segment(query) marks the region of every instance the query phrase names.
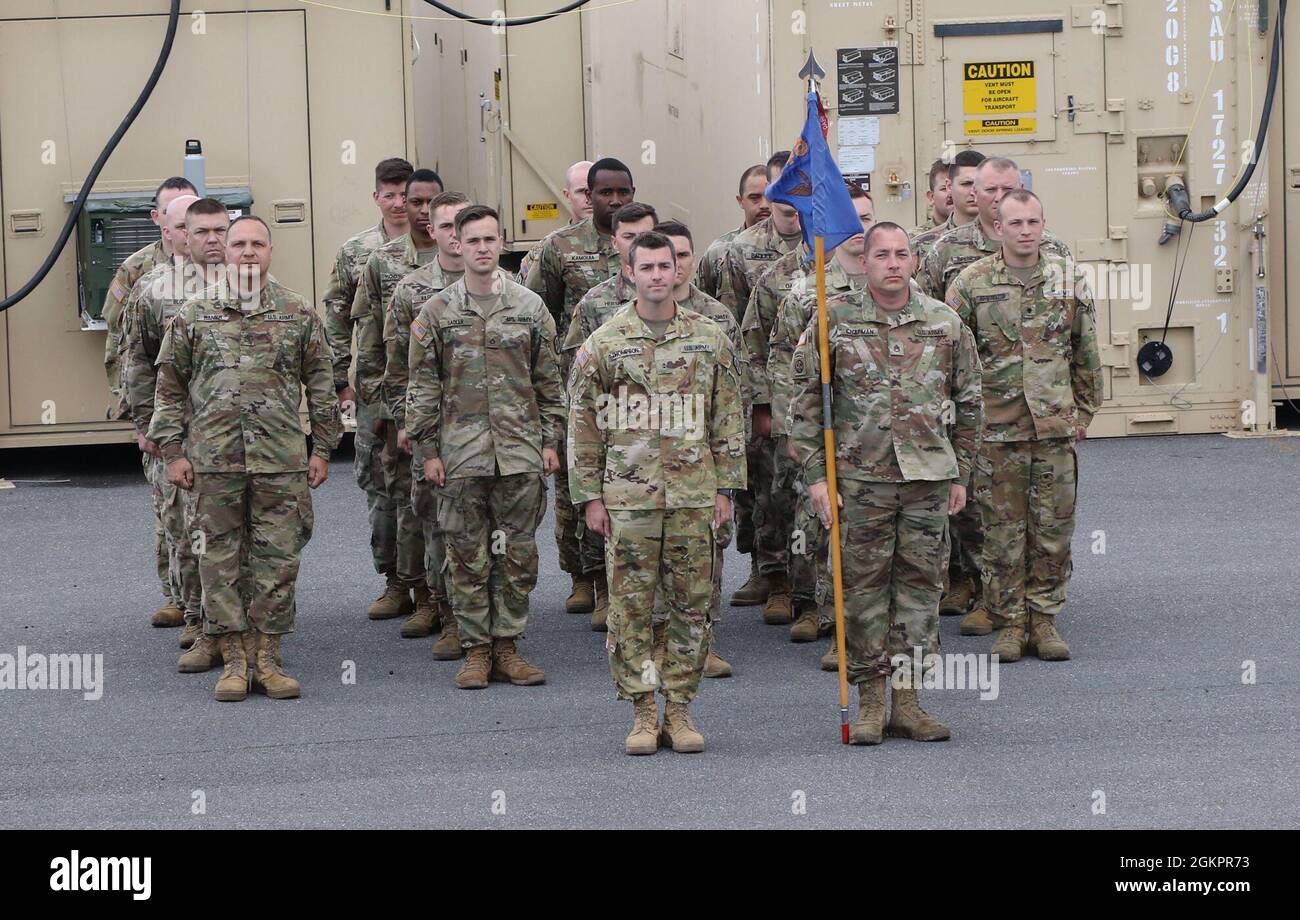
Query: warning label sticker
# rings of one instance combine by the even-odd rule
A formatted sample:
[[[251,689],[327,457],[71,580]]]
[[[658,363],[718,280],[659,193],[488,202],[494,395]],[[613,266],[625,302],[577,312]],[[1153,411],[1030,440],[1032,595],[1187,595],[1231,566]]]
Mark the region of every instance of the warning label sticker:
[[[526,205],[526,220],[553,220],[559,218],[560,214],[558,202],[546,202],[544,203],[534,203]]]
[[[967,135],[1031,134],[1037,131],[1037,118],[1023,116],[1036,116],[1038,108],[1035,61],[1000,61],[967,63],[963,67],[963,110],[968,119],[965,124]]]
[[[967,136],[982,136],[1012,134],[1033,134],[1037,132],[1037,119],[1030,117],[1017,117],[1017,118],[970,120],[966,121],[964,129]]]

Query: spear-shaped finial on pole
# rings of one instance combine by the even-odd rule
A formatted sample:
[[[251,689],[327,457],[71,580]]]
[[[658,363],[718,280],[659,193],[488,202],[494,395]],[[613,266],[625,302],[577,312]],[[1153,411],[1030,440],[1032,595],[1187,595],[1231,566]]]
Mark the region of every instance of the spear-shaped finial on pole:
[[[799,77],[808,81],[810,92],[814,89],[814,82],[820,80],[826,76],[826,72],[819,64],[815,56],[815,51],[810,49],[808,59],[803,68],[799,73]]]

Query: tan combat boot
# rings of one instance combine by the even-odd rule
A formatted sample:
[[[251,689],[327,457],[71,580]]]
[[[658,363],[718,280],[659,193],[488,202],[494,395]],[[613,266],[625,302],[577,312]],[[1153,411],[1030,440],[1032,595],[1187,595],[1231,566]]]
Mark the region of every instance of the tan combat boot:
[[[792,600],[787,573],[782,572],[770,579],[771,588],[763,612],[763,620],[766,625],[786,625],[791,623],[793,619]]]
[[[566,612],[570,614],[586,614],[591,613],[595,604],[593,580],[587,576],[575,576],[573,580],[573,587],[570,595],[566,601]]]
[[[241,701],[246,698],[248,690],[248,680],[249,660],[246,654],[242,633],[226,632],[219,637],[220,650],[224,661],[224,670],[216,685],[214,695],[217,701]]]
[[[456,683],[459,689],[483,689],[488,687],[490,675],[492,668],[492,648],[490,644],[484,644],[471,647],[467,650],[465,659],[456,677]]]
[[[593,581],[595,601],[590,618],[590,626],[592,631],[607,632],[607,622],[609,602],[608,589],[608,583],[602,571]]]
[[[950,588],[941,599],[938,610],[941,616],[965,614],[969,609],[975,594],[973,582],[963,574],[959,575],[954,574]]]
[[[819,612],[816,605],[803,602],[798,616],[790,630],[790,642],[795,643],[807,643],[815,641],[819,636],[820,632],[819,621]]]
[[[492,644],[492,667],[489,679],[509,683],[518,686],[533,686],[545,683],[545,674],[541,669],[531,664],[518,653],[513,638],[495,638]]]
[[[1008,663],[1018,661],[1025,653],[1027,646],[1026,630],[1022,619],[1006,625],[1001,629],[991,649],[991,653],[997,655],[1002,663]]]
[[[205,635],[200,635],[187,651],[178,658],[177,669],[179,673],[203,673],[222,663],[223,659],[220,644],[217,638]]]
[[[892,703],[890,717],[886,730],[889,735],[925,742],[950,740],[951,734],[948,728],[924,711],[920,706],[916,690],[896,688],[892,694]]]
[[[756,556],[751,553],[751,571],[749,579],[733,595],[731,599],[731,606],[738,607],[754,606],[766,603],[770,592],[770,581],[758,571]]]
[[[183,650],[189,649],[199,637],[203,634],[201,618],[186,616],[184,626],[178,637],[178,645]]]
[[[679,753],[695,753],[704,751],[704,737],[696,728],[691,718],[687,704],[670,702],[665,703],[664,717],[659,739],[662,745]]]
[[[997,625],[993,615],[981,604],[977,604],[961,621],[959,626],[960,634],[964,636],[980,636],[989,635]]]
[[[658,748],[658,737],[659,733],[658,714],[654,692],[648,692],[635,696],[634,701],[634,723],[631,731],[625,741],[625,754],[635,756],[654,755]]]
[[[151,626],[158,628],[172,628],[182,626],[185,622],[183,609],[173,603],[168,603],[155,611],[151,618]]]
[[[1042,661],[1060,661],[1069,660],[1071,656],[1070,649],[1057,630],[1054,621],[1056,617],[1035,613],[1030,613],[1030,634],[1028,645]]]
[[[263,692],[270,699],[293,699],[300,697],[300,683],[283,672],[280,652],[281,636],[277,634],[268,634],[257,632],[254,636],[255,647],[254,672],[252,688],[257,692]]]
[[[432,653],[435,660],[446,661],[457,660],[464,657],[465,652],[461,645],[457,621],[452,610],[448,607],[442,615],[443,626],[440,638],[433,644]]]
[[[390,578],[383,594],[369,607],[368,616],[370,620],[385,620],[411,614],[413,607],[409,591]]]
[[[432,635],[438,612],[427,586],[420,586],[414,589],[415,599],[414,612],[404,621],[399,631],[401,638],[424,638]]]
[[[851,725],[849,739],[851,745],[876,745],[882,743],[886,720],[886,696],[885,692],[887,677],[883,675],[878,675],[858,684],[859,698],[859,708],[857,718]]]
[[[824,671],[833,672],[838,671],[838,649],[835,638],[832,638],[828,649],[820,661],[820,669]]]
[[[707,654],[702,676],[709,679],[718,679],[727,678],[732,675],[732,666],[711,647]]]

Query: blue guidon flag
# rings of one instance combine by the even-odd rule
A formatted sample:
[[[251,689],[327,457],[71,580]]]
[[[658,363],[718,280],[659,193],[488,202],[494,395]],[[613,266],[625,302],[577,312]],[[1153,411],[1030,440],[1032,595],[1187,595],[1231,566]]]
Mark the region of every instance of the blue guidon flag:
[[[767,188],[767,200],[788,205],[799,211],[803,238],[811,259],[816,236],[822,237],[828,254],[844,241],[863,232],[862,224],[848,191],[845,181],[830,152],[823,131],[818,95],[815,91],[808,94],[808,115],[801,136],[792,150],[792,157],[779,178]]]

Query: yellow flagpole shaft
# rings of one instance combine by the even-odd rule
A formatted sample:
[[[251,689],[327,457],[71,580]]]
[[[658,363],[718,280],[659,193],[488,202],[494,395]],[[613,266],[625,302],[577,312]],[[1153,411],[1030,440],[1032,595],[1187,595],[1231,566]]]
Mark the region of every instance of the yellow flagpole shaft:
[[[846,651],[839,510],[835,442],[831,401],[831,370],[825,274],[825,240],[819,236],[815,238],[815,265],[818,317],[818,339],[823,410],[823,429],[829,499],[831,511],[830,555],[833,580],[836,644],[837,651],[842,743],[848,744],[848,718],[849,696],[846,666]]]

